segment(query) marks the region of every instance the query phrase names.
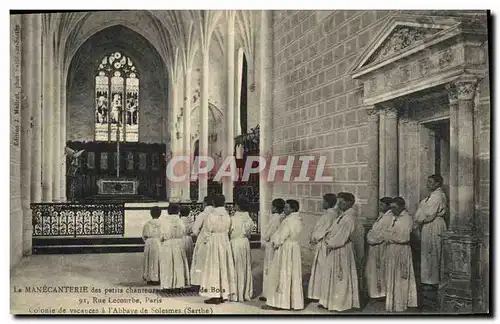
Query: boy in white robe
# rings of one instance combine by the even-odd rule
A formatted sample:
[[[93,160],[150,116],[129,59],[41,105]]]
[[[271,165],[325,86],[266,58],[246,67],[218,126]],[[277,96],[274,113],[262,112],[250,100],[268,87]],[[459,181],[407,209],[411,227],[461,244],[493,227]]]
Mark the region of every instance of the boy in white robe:
[[[189,287],[190,285],[189,267],[185,251],[183,247],[183,242],[185,230],[183,223],[179,216],[179,210],[180,208],[178,204],[170,204],[168,208],[168,214],[162,220],[162,236],[161,234],[162,245],[160,257],[160,280],[162,289],[177,289]]]
[[[206,250],[207,236],[207,231],[204,224],[206,217],[214,210],[213,203],[213,196],[206,196],[204,199],[204,209],[196,218],[192,228],[192,232],[194,236],[197,236],[196,242],[193,253],[191,266],[190,270],[191,278],[191,284],[199,286],[201,283],[201,274],[204,266]]]
[[[329,310],[338,312],[360,307],[359,297],[358,278],[353,244],[350,239],[355,229],[356,217],[356,211],[352,208],[355,202],[355,197],[350,193],[342,192],[337,194],[337,204],[340,214],[329,229],[325,239],[328,249],[327,266],[325,269],[325,280],[328,284],[321,292],[320,305]]]
[[[301,250],[299,242],[299,236],[302,229],[302,220],[299,213],[299,203],[295,200],[287,200],[285,206],[284,211],[286,216],[272,237],[271,242],[276,250],[274,256],[272,265],[270,271],[270,276],[269,285],[266,290],[267,302],[261,308],[266,310],[287,309],[299,310],[304,308],[304,300],[302,280],[302,273]]]
[[[446,229],[446,224],[444,218],[447,211],[447,198],[441,187],[443,183],[443,178],[438,175],[433,175],[428,177],[427,185],[430,195],[421,202],[414,218],[415,227],[421,227],[421,233],[420,237],[421,243],[421,284],[438,286],[440,278],[441,257],[442,253],[441,235]]]
[[[261,297],[258,297],[260,301],[267,301],[265,291],[268,286],[269,274],[273,259],[275,250],[270,241],[272,236],[277,230],[285,216],[283,210],[285,205],[285,201],[281,198],[277,198],[272,201],[272,213],[269,221],[265,228],[262,231],[262,245],[265,249],[264,253],[263,276],[263,281]]]
[[[234,214],[231,218],[230,239],[233,255],[236,279],[236,295],[234,301],[238,301],[242,302],[251,300],[253,293],[253,279],[251,265],[250,244],[249,239],[254,224],[248,212],[249,202],[245,197],[240,197],[236,205],[236,210]]]
[[[193,217],[190,214],[190,208],[187,206],[182,206],[180,209],[180,215],[182,221],[183,221],[185,228],[184,241],[184,247],[188,261],[188,264],[191,265],[194,245],[193,240],[191,235],[192,233],[192,229],[194,221]]]
[[[409,307],[417,307],[417,292],[413,264],[411,248],[409,242],[412,229],[412,219],[405,207],[405,203],[404,199],[400,197],[395,197],[391,203],[392,219],[391,225],[383,232],[383,239],[387,245],[387,249],[385,255],[386,260],[385,264],[386,282],[386,310],[390,312],[400,312],[405,310]]]
[[[229,240],[229,233],[231,226],[231,219],[225,207],[225,196],[219,194],[214,197],[214,208],[211,213],[207,215],[203,225],[207,232],[205,257],[203,269],[201,275],[200,295],[209,298],[203,302],[209,304],[219,304],[227,300],[236,300],[236,278],[233,255],[230,241]]]
[[[337,202],[337,198],[335,194],[331,193],[328,193],[323,196],[323,208],[326,212],[321,216],[311,234],[310,240],[310,244],[315,246],[315,253],[312,265],[310,279],[308,285],[308,291],[307,295],[308,299],[315,301],[319,300],[321,296],[321,288],[327,284],[323,278],[324,269],[327,256],[327,247],[324,239],[328,230],[334,221],[338,216],[338,210],[335,206]]]
[[[382,298],[386,297],[386,287],[385,274],[384,270],[386,261],[384,256],[385,254],[386,246],[383,235],[384,230],[390,226],[392,222],[392,213],[390,210],[390,205],[393,199],[389,197],[385,197],[380,200],[380,211],[379,216],[367,234],[368,252],[367,260],[365,270],[365,276],[367,284],[368,296],[373,299]]]
[[[161,209],[155,205],[150,211],[152,218],[144,225],[143,230],[142,237],[145,243],[144,250],[143,273],[143,278],[147,283],[152,285],[159,284],[160,280],[159,275],[160,253],[161,241],[160,243],[161,231],[161,222],[159,218],[161,214]]]

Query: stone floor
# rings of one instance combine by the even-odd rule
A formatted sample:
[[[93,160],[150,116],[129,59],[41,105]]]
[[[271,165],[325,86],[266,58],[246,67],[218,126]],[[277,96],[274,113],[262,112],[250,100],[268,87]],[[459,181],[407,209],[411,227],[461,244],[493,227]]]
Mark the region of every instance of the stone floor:
[[[159,314],[158,312],[170,312],[191,313],[195,311],[216,314],[313,314],[325,315],[334,313],[319,309],[316,303],[308,304],[304,310],[298,311],[265,311],[260,308],[264,303],[255,298],[251,301],[243,303],[226,303],[214,306],[207,305],[203,303],[204,298],[199,296],[169,297],[160,297],[158,293],[153,292],[141,293],[127,293],[126,288],[153,288],[144,283],[141,277],[142,253],[112,253],[108,254],[50,255],[36,255],[23,259],[11,272],[11,314],[35,314],[51,312],[58,313],[64,311],[68,314],[76,310],[80,312],[91,311],[108,314],[116,309],[121,313],[147,310],[149,314]],[[263,251],[258,249],[252,249],[254,284],[254,295],[258,296],[261,292]],[[89,293],[82,293],[26,292],[26,287],[54,287],[57,286],[88,286]],[[361,309],[351,313],[370,313],[377,314],[384,313],[384,301],[378,302],[371,301]],[[124,299],[138,298],[141,303],[112,303]],[[305,282],[309,275],[306,271],[310,267],[305,257],[304,274]],[[91,291],[92,288],[101,289],[101,292]],[[106,288],[110,293],[105,293]]]

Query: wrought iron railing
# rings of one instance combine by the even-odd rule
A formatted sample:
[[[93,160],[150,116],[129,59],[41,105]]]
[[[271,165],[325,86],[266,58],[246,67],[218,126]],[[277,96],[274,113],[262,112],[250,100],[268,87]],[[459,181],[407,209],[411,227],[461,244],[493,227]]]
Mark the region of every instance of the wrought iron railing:
[[[33,237],[63,236],[67,237],[111,235],[124,235],[125,221],[125,208],[123,203],[93,203],[89,204],[67,203],[40,203],[31,205],[34,220]],[[195,218],[203,211],[203,203],[191,202],[193,203],[178,203],[181,205],[188,206],[192,212],[189,214]],[[259,233],[259,213],[258,208],[252,208],[249,213],[254,223],[253,233]],[[234,204],[229,203],[225,205],[229,214],[233,215],[235,211]]]
[[[80,236],[105,235],[124,235],[124,204],[114,204],[110,203],[96,204],[56,203],[41,203],[39,204],[31,204],[34,221],[33,236],[37,237],[44,236],[71,236],[75,237]]]

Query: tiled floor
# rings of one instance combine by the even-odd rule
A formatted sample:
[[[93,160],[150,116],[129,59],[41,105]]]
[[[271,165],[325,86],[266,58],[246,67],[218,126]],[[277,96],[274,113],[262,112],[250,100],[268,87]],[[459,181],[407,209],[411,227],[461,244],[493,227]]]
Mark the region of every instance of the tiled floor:
[[[304,310],[298,311],[265,311],[260,308],[264,303],[256,299],[243,303],[226,303],[214,306],[210,306],[203,303],[204,298],[199,296],[172,297],[165,298],[154,292],[140,293],[127,292],[127,288],[152,288],[144,283],[141,278],[142,264],[142,253],[113,253],[109,254],[51,255],[35,255],[22,260],[11,272],[11,313],[18,314],[35,314],[42,311],[58,313],[64,309],[70,315],[72,308],[81,311],[95,311],[108,313],[117,309],[122,313],[135,311],[139,313],[145,308],[149,314],[160,314],[157,312],[178,312],[183,313],[197,311],[218,314],[335,314],[318,308],[316,303],[308,304]],[[252,251],[254,282],[254,295],[259,296],[261,289],[261,279],[263,250],[256,249]],[[26,287],[35,287],[45,289],[58,286],[85,286],[89,288],[89,293],[26,292]],[[384,301],[381,302],[371,302],[362,309],[351,313],[384,313]],[[137,298],[141,303],[111,303],[122,299],[127,300],[131,298]],[[101,289],[100,293],[92,290]],[[304,277],[309,277],[305,272]],[[24,292],[13,292],[20,290]]]

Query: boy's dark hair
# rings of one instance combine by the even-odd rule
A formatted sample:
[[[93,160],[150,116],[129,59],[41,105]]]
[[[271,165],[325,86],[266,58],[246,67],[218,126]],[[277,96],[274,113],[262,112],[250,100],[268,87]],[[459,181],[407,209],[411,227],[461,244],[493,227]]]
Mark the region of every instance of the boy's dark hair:
[[[286,200],[286,204],[287,204],[291,207],[294,212],[298,212],[300,208],[300,205],[298,201],[296,200]]]
[[[389,205],[393,202],[393,198],[389,197],[384,197],[380,199],[380,202],[384,203],[388,205]]]
[[[341,198],[347,202],[348,202],[352,205],[350,206],[354,205],[355,201],[355,199],[354,195],[348,192],[341,192],[337,194],[337,198]]]
[[[214,197],[211,195],[207,195],[209,196],[205,196],[204,201],[204,203],[208,206],[213,206],[214,204]]]
[[[160,217],[162,212],[160,208],[161,207],[155,206],[150,209],[150,213],[153,219],[156,219]]]
[[[225,196],[222,194],[216,194],[214,198],[214,207],[223,207],[225,204]]]
[[[174,215],[179,214],[180,205],[179,207],[179,205],[175,203],[170,203],[172,204],[169,204],[168,208],[168,212],[170,215]]]
[[[283,213],[283,212],[285,205],[285,201],[286,200],[279,198],[272,200],[272,206],[273,206],[277,209],[279,214]]]
[[[182,206],[180,209],[180,214],[182,217],[186,217],[190,215],[190,211],[191,211],[189,207],[187,206]]]
[[[238,204],[240,210],[243,211],[248,212],[250,204],[250,200],[249,202],[248,198],[241,196],[243,197],[238,198],[237,204]]]
[[[435,174],[428,177],[428,178],[432,179],[441,186],[442,186],[444,181],[442,176],[437,174]]]
[[[404,199],[405,198],[399,197],[395,197],[392,201],[392,203],[396,204],[401,207],[405,207],[406,203]]]
[[[329,208],[333,208],[336,204],[337,200],[337,196],[333,193],[326,193],[323,197],[324,201],[326,201],[328,205]]]

